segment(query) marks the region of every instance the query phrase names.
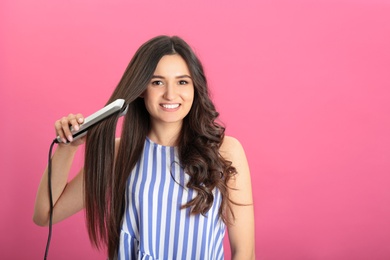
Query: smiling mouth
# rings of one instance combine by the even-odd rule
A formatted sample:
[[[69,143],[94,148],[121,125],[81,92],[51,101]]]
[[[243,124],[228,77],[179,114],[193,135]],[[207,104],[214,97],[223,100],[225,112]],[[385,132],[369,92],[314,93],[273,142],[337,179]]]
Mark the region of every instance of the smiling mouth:
[[[161,106],[167,109],[174,109],[179,107],[181,105],[179,104],[161,104]]]

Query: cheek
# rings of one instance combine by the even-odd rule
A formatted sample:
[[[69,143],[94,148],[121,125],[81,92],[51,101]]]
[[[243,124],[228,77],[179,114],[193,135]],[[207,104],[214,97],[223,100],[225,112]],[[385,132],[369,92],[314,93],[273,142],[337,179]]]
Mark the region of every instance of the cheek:
[[[184,93],[184,97],[187,98],[185,99],[192,102],[194,99],[194,89],[192,89],[194,88],[190,89]]]
[[[144,101],[145,107],[149,114],[150,114],[151,110],[152,110],[153,104],[152,100],[153,100],[149,95],[145,93],[143,97]]]
[[[152,105],[155,101],[156,97],[156,93],[153,91],[147,90],[143,93],[143,97],[145,104],[145,106],[149,107],[152,106]]]

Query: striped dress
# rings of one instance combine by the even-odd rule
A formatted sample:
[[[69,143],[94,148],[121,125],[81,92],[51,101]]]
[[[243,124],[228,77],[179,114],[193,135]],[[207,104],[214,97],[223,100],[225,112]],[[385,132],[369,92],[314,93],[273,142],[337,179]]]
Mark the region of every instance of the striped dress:
[[[180,207],[196,196],[196,192],[186,187],[189,177],[178,164],[178,152],[176,147],[164,146],[154,143],[147,137],[144,147],[143,154],[131,173],[127,183],[126,196],[126,206],[120,236],[120,246],[118,254],[119,259],[200,259],[223,259],[223,240],[225,232],[225,225],[218,215],[219,207],[221,203],[221,193],[215,188],[214,193],[214,201],[213,205],[206,215],[190,215],[190,209],[180,209]]]

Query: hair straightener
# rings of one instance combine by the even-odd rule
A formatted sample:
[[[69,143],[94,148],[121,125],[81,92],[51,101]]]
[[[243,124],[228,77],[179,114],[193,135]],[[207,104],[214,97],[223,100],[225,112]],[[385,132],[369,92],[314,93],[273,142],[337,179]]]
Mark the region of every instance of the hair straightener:
[[[91,115],[85,118],[83,123],[82,123],[77,131],[71,127],[72,137],[73,135],[73,141],[78,139],[86,135],[89,128],[102,121],[106,119],[110,116],[116,113],[119,113],[118,117],[125,115],[127,112],[128,107],[125,103],[125,99],[117,99],[103,108],[99,110]],[[48,179],[49,199],[50,203],[49,224],[49,232],[45,252],[44,259],[47,259],[51,239],[52,229],[53,208],[54,208],[53,202],[51,182],[51,158],[53,146],[56,143],[64,143],[58,135],[52,142],[49,150],[48,167]]]
[[[115,113],[119,112],[122,112],[118,115],[121,116],[126,115],[128,106],[125,106],[125,100],[123,99],[117,99],[103,108],[99,110],[91,115],[85,118],[83,124],[81,124],[79,130],[74,130],[71,126],[72,137],[73,135],[73,141],[85,136],[89,128],[93,126],[97,123],[104,120],[105,119]],[[59,136],[57,136],[55,140],[56,143],[61,143],[63,142]]]

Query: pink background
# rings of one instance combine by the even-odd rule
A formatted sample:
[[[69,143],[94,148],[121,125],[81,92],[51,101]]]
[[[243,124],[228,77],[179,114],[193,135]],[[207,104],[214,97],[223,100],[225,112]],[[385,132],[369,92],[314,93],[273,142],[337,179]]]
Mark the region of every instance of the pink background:
[[[299,1],[278,0],[270,1],[181,1],[177,0],[117,1],[87,0],[51,1],[3,0],[0,4],[0,81],[1,118],[0,253],[0,259],[43,259],[48,229],[34,226],[32,216],[36,189],[46,164],[49,146],[54,136],[53,124],[56,119],[70,112],[81,112],[87,115],[102,107],[117,83],[130,59],[140,44],[158,34],[180,35],[192,45],[204,64],[215,102],[227,127],[227,132],[240,140],[245,147],[251,168],[256,222],[256,252],[259,259],[390,259],[390,14],[390,2],[377,0]],[[84,214],[80,213],[54,227],[49,259],[105,259],[104,255],[91,248],[84,225]],[[75,170],[83,163],[77,160]]]

